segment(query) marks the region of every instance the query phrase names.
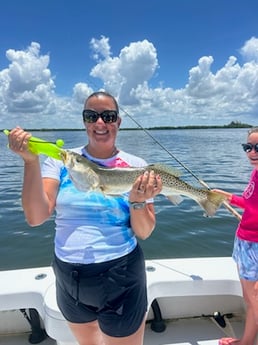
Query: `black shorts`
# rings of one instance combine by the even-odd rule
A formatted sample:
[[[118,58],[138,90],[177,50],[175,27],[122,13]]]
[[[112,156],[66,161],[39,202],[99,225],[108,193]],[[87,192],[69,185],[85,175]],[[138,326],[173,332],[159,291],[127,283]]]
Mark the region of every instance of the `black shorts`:
[[[145,263],[142,251],[138,244],[135,249],[127,255],[117,259],[102,263],[86,264],[73,264],[62,262],[56,257],[54,258],[53,267],[56,277],[57,304],[65,319],[73,323],[84,323],[98,320],[100,328],[105,334],[115,337],[123,337],[128,336],[136,332],[140,326],[143,320],[147,310],[147,301],[146,280]]]

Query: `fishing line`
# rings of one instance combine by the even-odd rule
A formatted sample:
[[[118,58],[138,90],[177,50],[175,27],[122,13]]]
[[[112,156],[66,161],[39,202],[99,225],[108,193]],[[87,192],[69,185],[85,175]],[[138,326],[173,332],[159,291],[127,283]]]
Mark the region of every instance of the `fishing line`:
[[[187,171],[203,186],[210,190],[212,190],[211,189],[207,183],[206,183],[202,180],[191,170],[182,162],[171,152],[160,142],[145,128],[127,112],[127,111],[120,107],[121,110],[142,130],[157,144],[172,158]],[[225,201],[223,201],[223,203],[224,207],[228,209],[238,220],[241,220],[241,215]]]
[[[187,171],[199,182],[201,182],[200,181],[199,177],[195,174],[183,163],[173,154],[161,143],[146,129],[139,124],[133,117],[129,115],[129,113],[120,107],[125,114],[142,130],[157,144],[172,158],[177,162]]]
[[[127,116],[142,130],[157,144],[172,158],[187,171],[203,186],[209,190],[211,190],[211,189],[207,183],[206,183],[202,180],[192,171],[183,163],[172,153],[161,143],[145,128],[136,120],[124,109],[120,106],[119,107],[126,115]],[[230,212],[240,221],[242,217],[241,216],[240,214],[225,201],[223,201],[223,204],[226,209]],[[90,83],[91,84],[96,88],[96,86],[92,80]],[[105,91],[109,92],[107,89]]]

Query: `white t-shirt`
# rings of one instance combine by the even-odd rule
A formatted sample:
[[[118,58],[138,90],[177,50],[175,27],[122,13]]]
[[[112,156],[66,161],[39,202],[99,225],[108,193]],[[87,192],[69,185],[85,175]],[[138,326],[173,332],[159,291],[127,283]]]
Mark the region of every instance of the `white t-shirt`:
[[[129,253],[135,248],[137,241],[130,225],[130,215],[128,199],[128,193],[116,197],[104,195],[98,192],[82,192],[77,190],[70,178],[68,171],[62,162],[48,157],[42,165],[42,177],[57,179],[60,183],[56,204],[56,215],[55,253],[57,257],[63,261],[67,262],[88,264],[108,261],[125,255]],[[90,156],[83,147],[72,149],[72,150],[103,166],[112,167],[142,167],[147,165],[143,159],[127,153],[123,151],[119,151],[116,155],[108,159],[96,159]]]

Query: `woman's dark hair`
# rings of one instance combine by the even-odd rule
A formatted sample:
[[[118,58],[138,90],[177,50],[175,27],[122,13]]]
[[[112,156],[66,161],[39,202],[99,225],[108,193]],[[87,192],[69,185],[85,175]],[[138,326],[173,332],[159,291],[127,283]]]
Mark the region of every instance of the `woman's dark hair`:
[[[110,97],[113,101],[115,105],[116,110],[119,114],[119,107],[117,102],[114,96],[113,96],[109,93],[105,91],[97,91],[88,96],[88,98],[87,98],[85,103],[87,103],[87,102],[90,98],[95,97],[103,96]]]

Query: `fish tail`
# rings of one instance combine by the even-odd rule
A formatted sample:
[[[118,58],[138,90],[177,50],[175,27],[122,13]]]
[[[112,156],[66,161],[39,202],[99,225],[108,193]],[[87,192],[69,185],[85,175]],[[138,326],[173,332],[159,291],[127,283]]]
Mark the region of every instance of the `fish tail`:
[[[205,211],[207,216],[213,216],[216,212],[217,210],[226,199],[225,197],[218,193],[213,191],[208,190],[207,193],[207,198],[199,200],[198,202],[200,205]]]

